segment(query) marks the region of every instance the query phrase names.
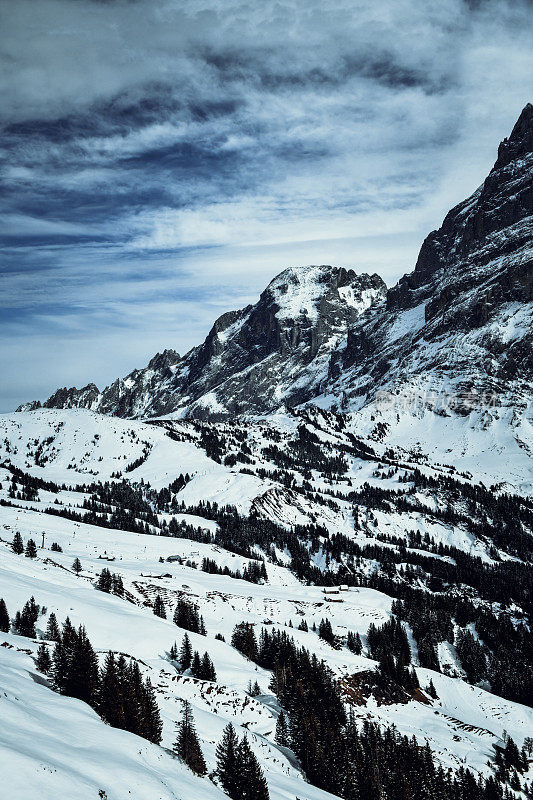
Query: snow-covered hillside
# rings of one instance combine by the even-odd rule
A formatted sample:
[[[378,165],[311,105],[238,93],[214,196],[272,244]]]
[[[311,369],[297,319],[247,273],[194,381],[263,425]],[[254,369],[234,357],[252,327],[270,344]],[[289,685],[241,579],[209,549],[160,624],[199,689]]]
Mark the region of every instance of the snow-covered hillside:
[[[258,638],[262,629],[283,631],[329,666],[346,691],[346,701],[360,723],[367,719],[427,743],[444,769],[465,767],[485,776],[493,775],[497,749],[508,735],[521,747],[533,729],[533,710],[526,705],[492,693],[487,679],[470,684],[453,641],[439,642],[437,669],[421,666],[417,639],[407,627],[420,693],[383,702],[376,689],[355,688],[376,669],[367,637],[369,625],[381,626],[390,619],[394,595],[386,591],[385,555],[395,554],[398,584],[408,564],[424,565],[413,586],[425,587],[430,563],[454,570],[460,553],[489,569],[521,563],[514,538],[487,538],[483,529],[470,526],[462,515],[470,501],[461,493],[476,482],[443,462],[421,460],[407,438],[393,448],[375,435],[358,438],[342,418],[325,412],[280,416],[248,426],[164,421],[160,424],[121,420],[85,410],[40,410],[1,417],[0,520],[0,590],[12,618],[31,596],[47,610],[37,620],[35,639],[10,633],[0,634],[4,724],[0,758],[12,772],[17,797],[37,796],[37,786],[74,797],[122,798],[135,791],[144,797],[223,797],[209,778],[196,778],[172,752],[183,698],[190,701],[209,774],[216,768],[215,749],[229,720],[245,734],[265,773],[271,798],[321,800],[332,795],[308,783],[294,755],[275,741],[280,704],[271,687],[272,672],[251,661],[230,644],[234,627],[243,621],[252,625]],[[74,626],[84,625],[101,663],[109,650],[134,658],[155,687],[163,724],[162,747],[105,725],[87,705],[54,693],[33,662],[51,611],[61,624],[68,615]],[[155,511],[146,533],[119,529],[107,514],[89,519],[87,502],[108,480],[118,488],[124,479],[147,499]],[[216,671],[216,684],[182,673],[169,654],[174,641],[180,647],[185,632],[171,621],[179,598],[195,603],[205,622],[206,636],[189,631],[192,648],[210,655]],[[259,532],[244,555],[241,533],[227,539],[228,524],[220,510],[229,504]],[[103,567],[122,577],[124,597],[100,591],[95,586]],[[313,580],[302,578],[291,533],[298,527],[301,543],[308,549]],[[13,553],[10,546],[16,533],[38,545],[35,559]],[[472,585],[465,594],[488,611],[506,607]],[[237,576],[264,557],[267,579],[254,583]],[[334,647],[316,633],[327,618],[337,639]],[[324,593],[335,574],[351,588],[336,594]],[[359,634],[363,649],[359,655],[346,648],[347,635]],[[152,604],[159,594],[166,608],[167,620],[154,616]],[[517,594],[508,609],[517,621],[523,614]],[[204,560],[214,563],[221,574],[202,571]],[[317,543],[306,542],[305,532],[315,526]],[[480,495],[480,522],[490,510]],[[390,493],[376,505],[371,491]],[[23,768],[28,776],[25,795],[19,776]],[[268,545],[260,538],[263,524],[274,526],[266,530]],[[257,681],[260,692],[251,698],[248,689]],[[82,565],[78,576],[72,566],[77,557]],[[30,476],[43,483],[32,491]],[[163,492],[177,481],[177,491]],[[332,546],[338,533],[346,539]],[[517,477],[504,474],[507,485]],[[34,731],[25,745],[22,735]],[[472,521],[479,513],[470,507]]]
[[[0,703],[0,765],[18,798],[214,798],[290,800],[520,800],[533,797],[533,548],[532,263],[531,258],[533,106],[526,106],[483,186],[448,214],[441,228],[425,239],[415,270],[387,291],[381,278],[327,266],[286,269],[271,282],[255,305],[220,316],[203,344],[183,356],[170,349],[107,388],[60,389],[44,405],[33,403],[0,418],[0,599]],[[188,769],[196,763],[175,740],[189,701],[205,765],[200,778]],[[237,728],[238,768],[228,746],[229,722]],[[50,615],[73,623],[55,634]],[[113,713],[109,696],[123,698]]]

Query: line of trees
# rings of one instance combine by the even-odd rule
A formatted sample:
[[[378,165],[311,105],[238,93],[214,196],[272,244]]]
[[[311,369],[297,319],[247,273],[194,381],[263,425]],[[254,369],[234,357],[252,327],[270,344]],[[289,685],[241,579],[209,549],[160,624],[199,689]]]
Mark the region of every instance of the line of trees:
[[[84,627],[74,628],[67,617],[60,631],[55,615],[51,614],[47,624],[46,637],[55,643],[51,657],[48,645],[42,642],[37,653],[36,665],[39,670],[48,675],[55,690],[61,694],[77,698],[93,707],[108,724],[137,734],[156,744],[160,744],[162,733],[162,724],[155,693],[149,678],[143,680],[137,661],[131,659],[128,663],[122,654],[117,658],[109,651],[100,670],[97,657]],[[26,605],[33,609],[33,616],[37,607],[33,598]]]

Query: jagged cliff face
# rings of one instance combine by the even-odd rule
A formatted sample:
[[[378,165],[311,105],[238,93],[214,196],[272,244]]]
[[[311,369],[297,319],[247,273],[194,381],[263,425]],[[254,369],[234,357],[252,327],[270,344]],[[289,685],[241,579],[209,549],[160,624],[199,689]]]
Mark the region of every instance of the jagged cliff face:
[[[174,413],[201,418],[220,418],[238,414],[259,414],[304,402],[317,395],[328,378],[331,354],[340,342],[345,341],[349,329],[364,311],[385,301],[386,286],[379,276],[357,275],[354,271],[324,265],[287,269],[274,279],[254,306],[225,314],[216,321],[203,344],[182,357],[171,349],[155,356],[145,369],[135,371],[122,380],[117,380],[101,392],[92,384],[80,390],[60,389],[43,405],[64,408],[81,407],[124,417],[151,417]]]
[[[93,384],[81,389],[60,389],[44,404],[48,407],[83,407],[125,417],[146,417],[173,414],[216,419],[238,415],[256,415],[313,401],[353,411],[372,403],[381,390],[455,393],[488,392],[502,402],[525,408],[530,401],[533,370],[532,307],[533,301],[533,105],[526,105],[509,138],[500,144],[497,160],[485,182],[473,195],[448,213],[440,229],[431,233],[423,244],[414,270],[388,291],[379,276],[359,275],[350,270],[326,266],[287,269],[272,281],[255,305],[219,317],[203,344],[181,357],[172,349],[156,356],[144,370],[137,370],[100,392]]]
[[[527,105],[508,139],[500,144],[496,164],[481,187],[469,198],[449,212],[440,229],[431,233],[423,243],[414,271],[388,291],[386,304],[362,324],[357,322],[349,332],[346,349],[337,356],[337,390],[341,385],[352,397],[371,398],[379,388],[399,389],[407,383],[430,391],[451,390],[487,392],[511,397],[515,403],[523,405],[530,401],[533,375],[532,303],[533,299],[533,105]]]

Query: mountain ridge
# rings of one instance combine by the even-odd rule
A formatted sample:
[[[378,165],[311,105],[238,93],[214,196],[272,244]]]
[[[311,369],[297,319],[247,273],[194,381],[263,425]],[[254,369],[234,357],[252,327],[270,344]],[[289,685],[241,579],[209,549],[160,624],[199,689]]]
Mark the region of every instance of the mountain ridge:
[[[399,386],[425,383],[438,393],[444,390],[496,394],[499,401],[525,407],[533,374],[533,342],[531,332],[533,283],[533,105],[526,104],[509,137],[499,145],[496,163],[479,189],[448,212],[440,228],[430,233],[423,242],[414,270],[388,290],[379,275],[369,275],[327,265],[288,268],[275,277],[263,291],[257,303],[240,310],[227,312],[217,319],[203,343],[181,357],[172,349],[156,354],[144,369],[136,370],[100,391],[93,383],[81,389],[59,389],[42,405],[57,408],[81,407],[123,417],[142,418],[170,415],[214,420],[240,416],[255,416],[308,403],[354,411],[374,401],[381,391],[397,391]],[[18,411],[41,407],[36,402],[22,405]]]

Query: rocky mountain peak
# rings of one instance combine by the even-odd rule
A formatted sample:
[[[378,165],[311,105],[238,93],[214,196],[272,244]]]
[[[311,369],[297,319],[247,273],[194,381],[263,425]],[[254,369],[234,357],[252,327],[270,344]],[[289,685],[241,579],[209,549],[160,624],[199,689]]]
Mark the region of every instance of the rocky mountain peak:
[[[253,306],[221,315],[202,344],[181,357],[172,349],[156,355],[145,369],[137,370],[100,392],[93,384],[81,389],[59,390],[44,404],[49,407],[84,407],[123,417],[185,416],[218,419],[242,415],[259,415],[313,401],[321,395],[323,405],[341,402],[343,408],[368,402],[383,386],[403,386],[426,375],[428,384],[439,385],[440,380],[506,392],[512,383],[516,397],[528,394],[533,373],[530,305],[533,298],[533,262],[531,244],[533,237],[533,105],[526,106],[508,138],[500,145],[497,162],[480,188],[446,215],[441,227],[425,238],[414,270],[388,291],[379,275],[357,274],[354,270],[326,265],[287,268],[273,279]]]
[[[533,105],[528,104],[523,110],[510,136],[499,145],[497,162],[484,182],[469,198],[458,205],[447,214],[440,229],[431,232],[422,244],[414,272],[404,276],[387,294],[387,307],[392,310],[407,309],[429,299],[426,312],[442,308],[453,301],[468,288],[476,270],[481,270],[499,257],[527,249],[531,240],[531,217],[533,213]],[[524,294],[519,292],[515,299],[527,300],[530,294],[527,278],[528,268],[521,265],[520,273],[507,283],[517,282],[525,288]],[[498,262],[498,268],[505,266]]]
[[[368,309],[383,302],[386,294],[386,285],[378,275],[357,274],[354,270],[327,265],[311,265],[303,267],[290,267],[275,277],[263,292],[255,305],[226,313],[217,319],[203,343],[182,357],[173,349],[155,355],[145,369],[135,370],[123,379],[116,380],[100,393],[96,386],[58,391],[46,402],[46,406],[61,407],[81,406],[124,417],[153,416],[174,413],[203,417],[219,417],[241,413],[263,413],[310,399],[318,392],[321,382],[327,379],[332,352],[346,336],[351,325]]]
[[[495,165],[495,169],[499,169],[508,165],[510,162],[520,158],[525,157],[533,152],[533,104],[527,103],[523,109],[509,137],[504,139],[500,144],[498,150],[498,157]]]

